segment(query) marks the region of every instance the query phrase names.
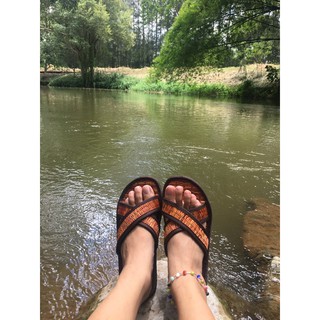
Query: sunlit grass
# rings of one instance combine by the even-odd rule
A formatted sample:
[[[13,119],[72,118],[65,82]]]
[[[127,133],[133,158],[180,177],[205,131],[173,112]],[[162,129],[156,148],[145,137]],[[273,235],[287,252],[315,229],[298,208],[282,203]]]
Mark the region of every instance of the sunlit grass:
[[[278,102],[280,93],[279,88],[276,84],[271,84],[266,81],[262,82],[255,81],[255,78],[241,77],[241,73],[239,73],[239,67],[231,67],[216,71],[218,73],[237,73],[237,77],[238,81],[213,82],[206,79],[199,80],[190,78],[184,81],[171,81],[159,80],[150,75],[147,77],[139,77],[126,75],[118,72],[107,72],[100,70],[96,70],[94,78],[93,88],[125,90],[129,90],[150,93],[159,93],[177,95],[187,95],[200,97],[221,98],[236,98],[252,100],[256,100],[271,99]],[[76,72],[60,76],[50,81],[49,86],[56,87],[83,87],[80,73]],[[247,74],[255,72],[252,65],[249,70],[246,70]]]

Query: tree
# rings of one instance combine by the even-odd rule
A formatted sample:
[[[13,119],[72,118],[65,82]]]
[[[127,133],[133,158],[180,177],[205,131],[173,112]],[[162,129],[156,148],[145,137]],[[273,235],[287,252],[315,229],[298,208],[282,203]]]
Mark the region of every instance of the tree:
[[[54,0],[41,0],[40,5],[40,36],[40,63],[44,68],[44,70],[46,73],[48,64],[54,64],[57,60],[57,55],[55,49],[54,51],[55,45],[55,40],[52,33],[52,11]]]
[[[98,51],[101,47],[107,43],[111,34],[111,31],[109,23],[109,15],[104,4],[103,4],[101,0],[79,0],[76,6],[70,9],[64,8],[61,3],[57,3],[54,12],[54,19],[55,23],[53,27],[53,32],[62,45],[65,55],[70,57],[70,50],[77,57],[81,70],[81,74],[84,87],[93,87],[94,68]]]
[[[130,58],[129,55],[129,51],[132,47],[134,43],[135,36],[132,29],[132,10],[128,6],[128,5],[121,0],[103,0],[109,13],[109,22],[110,28],[112,32],[109,40],[106,46],[100,52],[99,63],[103,65],[108,65],[113,67],[117,67],[123,65],[129,65]]]
[[[133,23],[133,30],[135,34],[135,42],[133,47],[130,52],[131,58],[130,65],[134,67],[141,67],[150,66],[154,58],[159,54],[162,44],[164,36],[171,26],[174,20],[177,15],[184,0],[127,0],[129,5],[132,9]]]
[[[186,68],[190,68],[202,66],[209,66],[222,67],[241,63],[241,59],[245,62],[269,60],[279,61],[279,21],[280,9],[278,0],[240,0],[236,1],[224,0],[186,0],[183,4],[179,13],[171,28],[166,35],[160,54],[155,60],[155,67],[160,74],[171,75],[178,70],[182,71]]]

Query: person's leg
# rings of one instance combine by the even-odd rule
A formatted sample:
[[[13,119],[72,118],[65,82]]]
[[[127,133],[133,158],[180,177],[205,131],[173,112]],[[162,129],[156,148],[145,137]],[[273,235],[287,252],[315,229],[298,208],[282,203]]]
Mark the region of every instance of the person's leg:
[[[170,287],[172,295],[178,311],[179,319],[182,320],[190,320],[199,319],[204,320],[211,319],[209,320],[215,319],[207,303],[205,292],[203,288],[194,277],[190,275],[186,275],[174,280]],[[199,246],[195,243],[193,239],[184,232],[179,232],[169,240],[167,249],[168,253],[168,276],[174,276],[177,272],[182,273],[184,270],[188,272],[193,271],[197,274],[202,274],[202,267],[203,253]],[[187,209],[201,205],[194,194],[180,186],[175,187],[170,185],[166,188],[164,197],[169,200],[183,206]]]
[[[121,252],[124,266],[120,274],[116,285],[105,299],[99,305],[89,318],[89,320],[126,320],[135,319],[138,311],[141,304],[151,291],[151,273],[153,268],[154,242],[152,235],[144,227],[137,226],[127,237],[122,245]],[[126,202],[132,206],[155,195],[151,186],[146,185],[141,188],[140,186],[135,187],[134,191],[130,191]]]

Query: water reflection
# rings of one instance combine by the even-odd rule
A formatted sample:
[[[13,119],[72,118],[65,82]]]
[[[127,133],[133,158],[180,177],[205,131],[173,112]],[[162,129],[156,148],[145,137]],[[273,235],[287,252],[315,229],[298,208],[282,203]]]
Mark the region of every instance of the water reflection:
[[[246,208],[245,201],[256,197],[265,198],[271,202],[279,203],[279,109],[260,105],[250,105],[191,98],[88,90],[50,89],[41,89],[41,313],[43,319],[72,318],[86,299],[108,282],[111,277],[117,274],[117,259],[115,253],[115,212],[117,197],[129,180],[141,175],[153,176],[162,184],[170,175],[184,175],[192,177],[202,185],[212,204],[214,215],[213,220],[209,278],[217,287],[222,287],[249,302],[259,298],[259,289],[264,277],[243,253],[242,238],[242,218]]]

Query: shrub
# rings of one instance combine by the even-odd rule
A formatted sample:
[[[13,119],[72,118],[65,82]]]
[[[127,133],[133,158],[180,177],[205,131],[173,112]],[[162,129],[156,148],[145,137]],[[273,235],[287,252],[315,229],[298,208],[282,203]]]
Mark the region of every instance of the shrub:
[[[94,79],[96,89],[97,88],[112,89],[116,89],[127,90],[138,81],[136,78],[131,77],[118,73],[108,73],[110,74],[102,73],[97,73]]]
[[[108,73],[110,74],[102,73],[96,73],[94,76],[94,86],[97,88],[111,89],[115,89],[128,90],[131,86],[135,84],[139,81],[135,78],[127,76],[122,74],[116,73]],[[56,87],[83,87],[82,79],[80,74],[69,74],[56,78],[49,83],[49,86]]]
[[[49,82],[49,86],[56,87],[82,87],[83,85],[82,79],[80,75],[78,74],[68,74],[66,75],[65,75],[55,78]]]
[[[280,82],[279,73],[280,69],[278,69],[269,65],[268,64],[265,68],[267,73],[267,78],[270,83],[276,83]]]

